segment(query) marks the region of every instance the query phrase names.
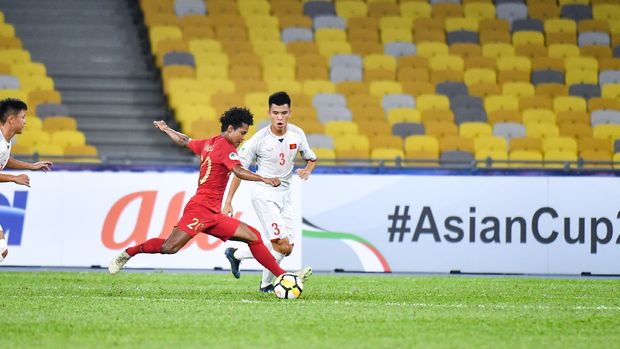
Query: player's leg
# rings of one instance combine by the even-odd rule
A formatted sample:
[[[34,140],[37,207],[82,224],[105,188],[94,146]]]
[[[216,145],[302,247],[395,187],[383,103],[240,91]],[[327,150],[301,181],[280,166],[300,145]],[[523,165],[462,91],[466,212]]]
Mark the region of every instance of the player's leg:
[[[232,240],[241,241],[247,243],[248,246],[254,257],[262,266],[266,268],[275,275],[280,275],[286,272],[281,268],[279,266],[267,247],[263,243],[260,233],[256,229],[241,222],[230,239]]]
[[[257,187],[252,191],[252,203],[257,216],[263,228],[263,232],[269,232],[273,229],[269,226],[274,222],[280,222],[278,215],[280,210],[277,203],[278,198],[274,196],[271,190]],[[229,261],[231,266],[231,273],[237,278],[241,277],[239,267],[242,260],[255,258],[247,245],[237,248],[227,248],[225,251],[225,255]],[[278,260],[278,252],[271,250],[273,256]],[[265,235],[271,239],[271,232]]]
[[[278,264],[280,264],[284,257],[288,255],[292,252],[292,246],[289,242],[287,237],[283,239],[277,239],[271,240],[271,245],[272,247],[271,252],[275,259]],[[263,269],[260,287],[259,291],[268,293],[273,292],[273,282],[274,276],[268,269]]]
[[[8,245],[3,233],[3,229],[0,225],[0,262],[4,260],[8,254]]]
[[[138,254],[144,253],[149,254],[173,254],[179,251],[186,243],[194,237],[177,227],[175,227],[167,239],[157,238],[153,238],[135,246],[128,248],[117,256],[110,262],[109,271],[112,275],[118,273],[128,261],[129,259]]]

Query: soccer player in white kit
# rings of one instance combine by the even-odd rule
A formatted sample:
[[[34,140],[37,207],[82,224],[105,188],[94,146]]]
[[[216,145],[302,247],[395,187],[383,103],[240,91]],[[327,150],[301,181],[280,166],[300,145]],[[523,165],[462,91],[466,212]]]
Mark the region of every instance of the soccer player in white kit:
[[[238,153],[243,166],[248,168],[253,162],[257,162],[257,173],[262,176],[275,177],[279,178],[281,183],[280,187],[271,187],[259,184],[255,185],[252,195],[252,203],[263,228],[263,233],[268,235],[272,246],[271,252],[278,263],[292,252],[295,239],[293,228],[293,211],[290,188],[292,181],[294,162],[298,152],[306,162],[306,166],[295,171],[301,179],[306,180],[314,169],[316,164],[316,155],[310,148],[305,134],[302,129],[288,122],[291,115],[291,100],[286,92],[276,92],[269,97],[269,116],[271,121],[270,125],[261,129],[246,142],[242,146]],[[231,271],[236,278],[240,277],[239,266],[242,259],[254,258],[248,248],[242,247],[238,249],[227,247],[225,254],[231,265]],[[232,200],[241,180],[233,175],[229,191],[224,203],[222,213],[232,215]],[[259,291],[273,293],[273,274],[264,269]],[[310,275],[311,270],[303,276],[304,280]]]
[[[34,163],[29,163],[10,158],[11,140],[16,134],[21,134],[26,122],[26,117],[27,105],[21,100],[9,98],[0,101],[0,171],[5,168],[24,170],[37,170],[50,171],[52,164],[50,161],[41,161]],[[4,173],[0,173],[0,182],[13,182],[19,185],[24,185],[30,187],[30,179],[26,174],[14,175]],[[8,253],[8,248],[1,225],[0,227],[0,262],[4,259]]]

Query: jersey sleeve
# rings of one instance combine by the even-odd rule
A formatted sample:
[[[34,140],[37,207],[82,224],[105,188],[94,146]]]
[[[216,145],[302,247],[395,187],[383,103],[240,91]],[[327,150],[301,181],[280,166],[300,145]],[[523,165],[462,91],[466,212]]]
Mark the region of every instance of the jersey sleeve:
[[[317,159],[316,155],[312,149],[310,147],[306,136],[303,130],[299,129],[300,145],[300,150],[302,158],[302,159],[310,161],[314,161]]]
[[[198,155],[201,155],[201,153],[207,141],[206,139],[200,140],[195,140],[191,139],[188,143],[188,148],[193,152]]]
[[[238,153],[241,164],[247,169],[252,163],[256,161],[258,137],[254,135],[241,146]]]
[[[236,150],[233,146],[223,148],[221,152],[219,152],[219,156],[221,157],[222,162],[228,170],[230,170],[237,165],[242,164],[239,160],[239,156]]]

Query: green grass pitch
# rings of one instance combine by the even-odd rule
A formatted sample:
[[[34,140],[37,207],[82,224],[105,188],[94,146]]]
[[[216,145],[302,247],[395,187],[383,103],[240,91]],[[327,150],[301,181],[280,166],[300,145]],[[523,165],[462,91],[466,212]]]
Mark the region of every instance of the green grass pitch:
[[[238,281],[229,274],[122,273],[114,277],[102,272],[0,272],[0,345],[2,349],[21,348],[345,348],[620,348],[620,279],[497,278],[493,277],[365,275],[315,275],[306,283],[304,293],[299,300],[277,300],[274,295],[258,294],[259,273],[245,273]]]

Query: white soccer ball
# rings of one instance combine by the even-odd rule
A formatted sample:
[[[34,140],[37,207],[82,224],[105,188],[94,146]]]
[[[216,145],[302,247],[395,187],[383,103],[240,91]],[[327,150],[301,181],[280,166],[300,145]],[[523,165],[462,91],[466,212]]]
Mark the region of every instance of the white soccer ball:
[[[303,289],[303,280],[296,275],[292,273],[284,273],[278,277],[275,281],[274,288],[275,294],[278,298],[285,299],[295,299],[301,296]]]

